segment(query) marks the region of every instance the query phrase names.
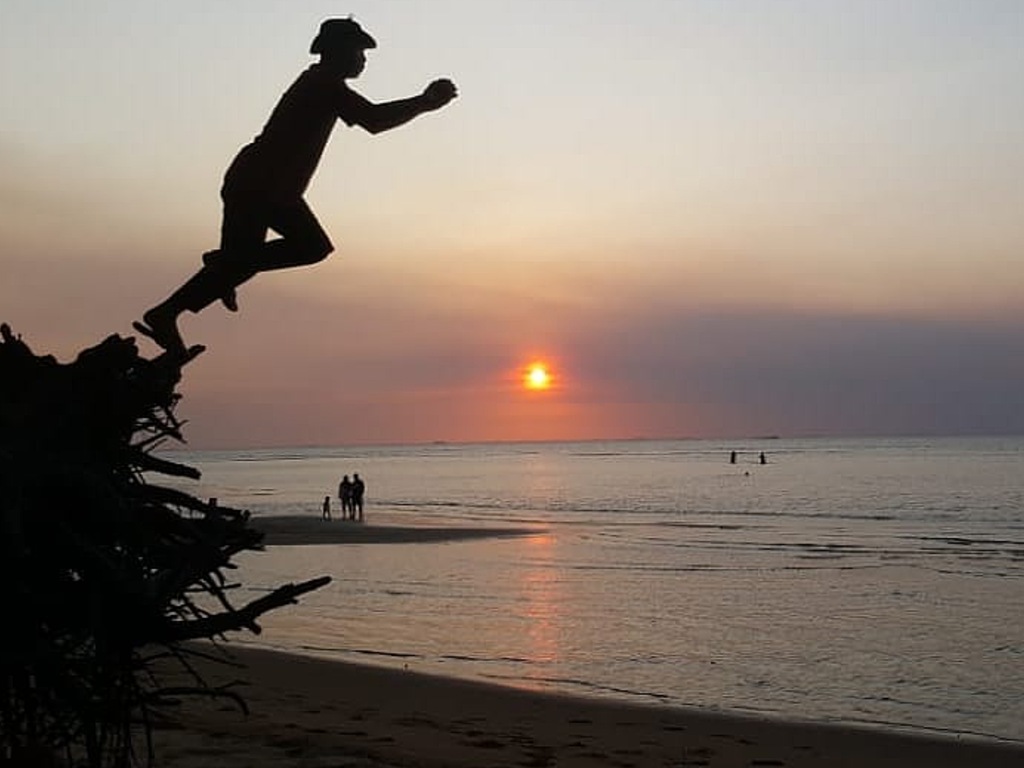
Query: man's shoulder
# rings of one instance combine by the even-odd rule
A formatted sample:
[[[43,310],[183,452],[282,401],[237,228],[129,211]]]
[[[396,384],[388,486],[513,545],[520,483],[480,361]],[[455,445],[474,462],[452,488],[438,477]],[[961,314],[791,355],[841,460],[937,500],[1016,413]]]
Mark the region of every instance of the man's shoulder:
[[[319,85],[352,93],[358,93],[349,86],[345,78],[318,62],[314,62],[299,74],[297,80]]]

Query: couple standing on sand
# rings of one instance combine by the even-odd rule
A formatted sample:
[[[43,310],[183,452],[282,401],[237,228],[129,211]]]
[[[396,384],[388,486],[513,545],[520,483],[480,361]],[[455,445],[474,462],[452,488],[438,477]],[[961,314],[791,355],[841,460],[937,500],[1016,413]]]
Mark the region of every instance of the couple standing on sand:
[[[395,128],[422,114],[439,109],[456,97],[456,88],[449,79],[434,80],[418,96],[374,104],[348,87],[346,80],[360,76],[366,64],[365,50],[376,48],[376,41],[351,18],[324,20],[309,50],[321,59],[306,69],[282,96],[260,135],[238,153],[225,174],[222,190],[223,210],[220,249],[202,254],[203,267],[165,300],[144,313],[142,322],[133,323],[134,327],[169,352],[183,357],[202,349],[187,350],[176,322],[185,309],[195,314],[219,299],[229,311],[238,311],[236,288],[260,272],[313,264],[327,257],[335,248],[303,197],[338,118],[375,134]],[[268,230],[275,231],[282,237],[266,242]]]
[[[351,481],[346,474],[339,483],[338,494],[342,511],[341,515],[343,519],[357,520],[362,522],[364,518],[363,512],[365,489],[365,483],[356,472]]]

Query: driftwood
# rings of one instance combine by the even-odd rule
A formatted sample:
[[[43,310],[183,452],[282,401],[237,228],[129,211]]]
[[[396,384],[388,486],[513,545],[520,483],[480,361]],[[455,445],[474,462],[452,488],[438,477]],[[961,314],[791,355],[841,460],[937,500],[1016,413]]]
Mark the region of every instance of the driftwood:
[[[207,503],[179,490],[150,484],[147,474],[198,478],[196,469],[151,455],[168,440],[182,440],[181,424],[174,415],[182,366],[192,358],[141,358],[133,339],[112,335],[67,364],[34,353],[4,325],[0,329],[0,581],[5,627],[0,633],[0,765],[58,764],[119,767],[150,762],[148,728],[142,728],[146,750],[138,748],[139,723],[149,723],[149,709],[186,692],[239,699],[233,692],[208,687],[188,663],[195,650],[181,643],[243,629],[259,632],[258,617],[330,581],[327,577],[283,586],[238,609],[228,600],[231,586],[224,574],[238,552],[261,549],[262,534],[250,526],[248,513]],[[162,686],[158,672],[170,658],[191,675],[194,687]]]

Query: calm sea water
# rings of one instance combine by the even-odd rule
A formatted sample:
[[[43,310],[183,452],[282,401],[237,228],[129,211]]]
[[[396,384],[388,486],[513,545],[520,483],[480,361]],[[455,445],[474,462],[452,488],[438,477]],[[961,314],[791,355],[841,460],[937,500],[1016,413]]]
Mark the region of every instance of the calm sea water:
[[[204,472],[191,491],[258,514],[318,516],[323,495],[333,495],[341,475],[358,472],[368,481],[368,521],[381,524],[535,526],[537,536],[443,543],[276,547],[240,559],[241,600],[279,583],[330,573],[334,583],[291,607],[266,616],[263,634],[246,640],[288,650],[596,696],[775,714],[780,716],[970,733],[1024,741],[1024,438],[615,442],[559,444],[450,445],[193,453],[183,457]],[[740,451],[737,464],[727,461],[730,450]]]

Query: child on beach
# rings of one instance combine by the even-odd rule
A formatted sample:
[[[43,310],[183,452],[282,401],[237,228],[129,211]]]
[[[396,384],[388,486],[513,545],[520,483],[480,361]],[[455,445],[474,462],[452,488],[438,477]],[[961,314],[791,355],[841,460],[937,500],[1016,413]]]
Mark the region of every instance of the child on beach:
[[[167,351],[185,355],[185,347],[176,322],[184,310],[197,313],[219,298],[230,311],[238,311],[236,288],[259,272],[312,264],[322,260],[333,251],[333,245],[303,197],[338,118],[375,134],[398,127],[421,114],[439,109],[456,97],[456,88],[449,79],[434,80],[418,96],[375,104],[349,88],[345,80],[359,77],[366,63],[365,50],[376,48],[376,42],[352,18],[324,20],[309,50],[321,58],[304,71],[281,98],[260,135],[238,153],[225,174],[222,190],[223,214],[220,249],[202,255],[203,267],[165,300],[144,313],[143,320],[132,325]],[[282,237],[266,242],[266,235],[271,228]]]

